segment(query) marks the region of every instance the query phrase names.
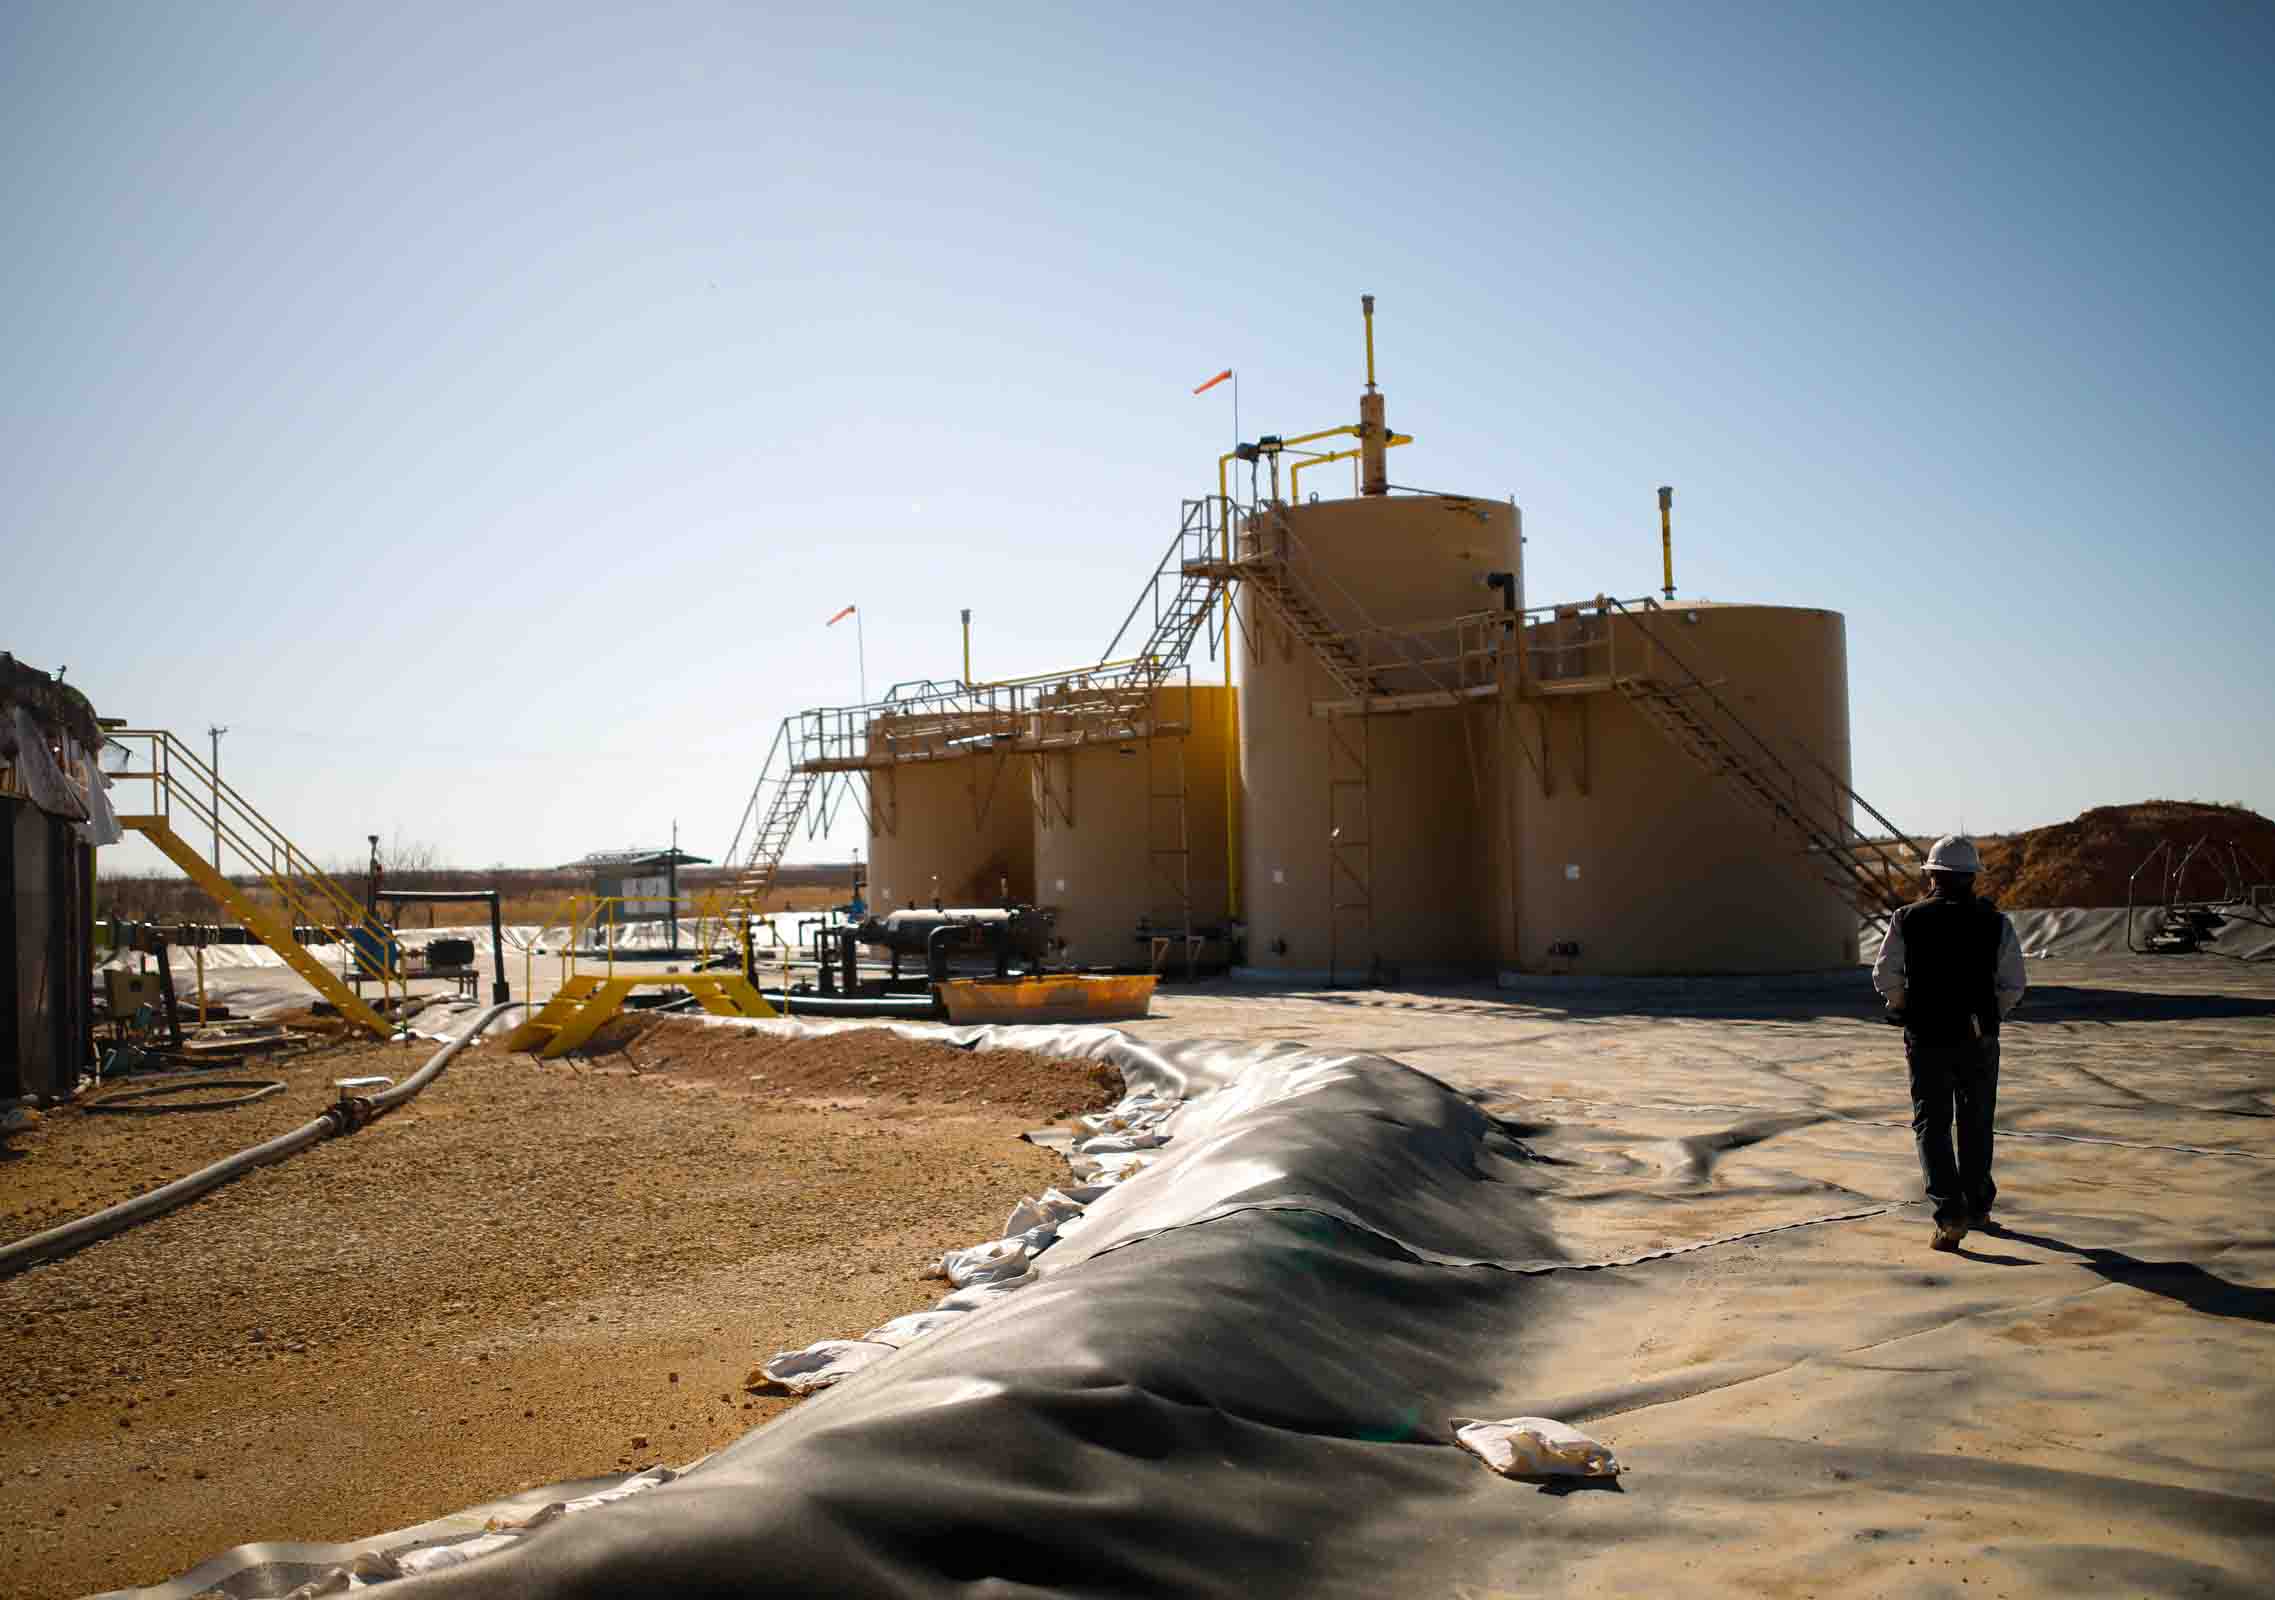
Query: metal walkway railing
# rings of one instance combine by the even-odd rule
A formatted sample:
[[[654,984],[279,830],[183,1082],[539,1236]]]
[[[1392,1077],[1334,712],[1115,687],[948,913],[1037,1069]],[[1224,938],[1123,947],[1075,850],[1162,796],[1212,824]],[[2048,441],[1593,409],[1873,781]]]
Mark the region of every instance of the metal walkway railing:
[[[165,730],[120,730],[109,737],[127,753],[123,770],[109,774],[114,786],[148,782],[151,794],[146,810],[121,809],[120,825],[144,835],[347,1017],[384,1038],[393,1035],[393,1026],[301,942],[295,929],[312,928],[341,949],[343,965],[352,978],[378,982],[384,998],[402,999],[406,987],[388,931],[196,754],[191,746]],[[230,876],[223,862],[231,854],[259,887],[242,886]],[[209,838],[221,860],[208,860],[198,841]],[[277,902],[273,908],[260,897],[263,889]]]

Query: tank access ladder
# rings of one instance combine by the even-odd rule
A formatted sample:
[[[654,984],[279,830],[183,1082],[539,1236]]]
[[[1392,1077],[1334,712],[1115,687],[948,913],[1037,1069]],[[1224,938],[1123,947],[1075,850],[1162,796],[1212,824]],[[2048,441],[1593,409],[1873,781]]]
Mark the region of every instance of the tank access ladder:
[[[1324,607],[1302,569],[1309,563],[1308,554],[1281,517],[1272,514],[1269,528],[1258,529],[1261,512],[1243,539],[1245,549],[1230,561],[1208,556],[1185,563],[1184,581],[1213,591],[1243,583],[1273,616],[1310,651],[1344,695],[1359,703],[1385,696],[1386,688],[1377,669],[1366,660],[1353,630],[1338,624]],[[1357,632],[1375,632],[1361,615]],[[1344,601],[1356,611],[1357,601],[1345,594]]]
[[[1613,685],[1664,737],[1813,857],[1826,881],[1850,899],[1867,923],[1885,931],[1889,915],[1904,903],[1903,890],[1916,869],[1907,837],[1820,761],[1817,781],[1806,781],[1652,625],[1660,606],[1647,597],[1633,604],[1607,598],[1603,605],[1632,623],[1664,670],[1613,674]],[[1884,840],[1862,836],[1849,817],[1851,805],[1861,807],[1887,834]]]
[[[1219,535],[1209,499],[1184,500],[1179,530],[1100,659],[1101,666],[1116,659],[1116,651],[1144,616],[1147,635],[1133,659],[1147,664],[1156,683],[1182,667],[1224,593],[1225,582],[1213,560]]]
[[[110,737],[128,751],[128,770],[110,775],[114,785],[147,782],[152,786],[147,810],[120,809],[121,826],[140,833],[347,1018],[385,1039],[396,1029],[300,941],[299,930],[310,929],[344,949],[359,978],[376,980],[397,999],[404,993],[403,975],[388,962],[389,932],[177,737],[164,730],[119,730]],[[255,871],[283,908],[274,910],[249,896],[175,826],[177,818],[197,837],[218,837],[222,846]]]
[[[783,856],[805,815],[819,775],[803,768],[796,758],[798,740],[794,717],[781,723],[725,859],[737,870],[732,893],[726,908],[726,920],[759,915],[775,884]]]

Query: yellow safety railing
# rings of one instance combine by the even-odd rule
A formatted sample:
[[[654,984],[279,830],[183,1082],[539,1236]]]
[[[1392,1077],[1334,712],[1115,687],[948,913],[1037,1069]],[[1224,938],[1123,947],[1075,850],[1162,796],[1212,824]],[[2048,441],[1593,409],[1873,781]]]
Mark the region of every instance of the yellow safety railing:
[[[537,947],[545,932],[559,926],[563,931],[557,954],[563,986],[579,975],[584,957],[593,956],[609,978],[615,977],[619,929],[664,920],[648,908],[663,906],[683,908],[678,921],[695,924],[692,961],[699,966],[714,957],[723,936],[736,935],[748,966],[751,918],[736,918],[730,891],[715,890],[680,896],[565,896],[555,915],[541,924],[539,937],[525,945],[525,994],[530,993]],[[631,904],[643,908],[637,916],[628,916],[620,909]]]
[[[408,994],[404,975],[385,955],[391,946],[384,926],[184,742],[164,729],[115,730],[109,738],[124,754],[109,775],[114,786],[148,783],[150,798],[146,807],[121,802],[115,806],[125,820],[152,817],[200,857],[208,849],[219,858],[206,863],[216,881],[233,889],[230,856],[275,898],[289,924],[322,930],[342,946],[351,976],[377,981],[395,999]],[[371,932],[366,942],[356,940],[358,928]]]

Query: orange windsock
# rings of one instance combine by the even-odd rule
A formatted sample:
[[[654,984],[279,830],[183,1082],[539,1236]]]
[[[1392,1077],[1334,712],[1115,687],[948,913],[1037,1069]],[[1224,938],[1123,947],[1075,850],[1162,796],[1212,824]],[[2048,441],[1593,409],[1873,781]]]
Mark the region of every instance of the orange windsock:
[[[846,617],[855,614],[856,606],[849,604],[829,619],[825,626],[832,626]]]
[[[1222,371],[1195,388],[1192,392],[1196,395],[1200,394],[1217,385],[1230,379],[1233,375],[1233,369],[1228,368]]]

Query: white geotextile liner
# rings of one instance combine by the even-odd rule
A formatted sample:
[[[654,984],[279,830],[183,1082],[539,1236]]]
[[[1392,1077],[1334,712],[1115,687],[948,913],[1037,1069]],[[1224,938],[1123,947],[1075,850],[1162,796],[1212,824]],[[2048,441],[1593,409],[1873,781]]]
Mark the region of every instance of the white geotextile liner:
[[[1597,1020],[1479,1049],[1450,1089],[1381,1057],[1262,1045],[1116,1043],[1108,1030],[897,1028],[908,1036],[1115,1059],[1128,1085],[1182,1101],[1143,1180],[1065,1192],[1087,1206],[1018,1278],[954,1291],[950,1320],[870,1331],[895,1352],[690,1469],[687,1479],[450,1572],[408,1580],[407,1600],[575,1600],[623,1593],[911,1596],[1071,1592],[1299,1597],[1616,1590],[1640,1571],[1682,1571],[1709,1593],[1758,1588],[1761,1550],[1835,1594],[1902,1588],[1916,1537],[2010,1593],[2059,1592],[2089,1569],[2134,1592],[2271,1593],[2267,1511],[2275,1457],[2261,1430],[2275,1255],[2258,1237],[2275,1163],[2266,1153],[2263,1002],[2055,987],[2048,1028],[2010,1031],[2001,1115],[2135,1135],[2132,1150],[2085,1152],[2045,1131],[2000,1146],[2011,1232],[1968,1242],[1985,1260],[1931,1255],[1922,1220],[1886,1216],[1916,1190],[1892,1033],[1800,1002],[1736,1048],[1689,1018]],[[1628,1478],[1495,1480],[1457,1440],[1451,1418],[1573,1422],[1641,1469]],[[1592,1234],[1592,1254],[1751,1240],[1701,1264],[1590,1273],[1568,1245]],[[2062,1439],[1995,1437],[2006,1415],[2070,1417]],[[2219,1163],[2163,1152],[2201,1142],[2222,1116],[2240,1146]],[[1783,1095],[1777,1115],[1735,1124],[1717,1108]],[[1778,1220],[1841,1200],[1855,1226]],[[1478,1107],[1550,1097],[1556,1120]],[[752,1024],[785,1037],[863,1025]],[[2116,999],[2145,1025],[2099,1027]]]

